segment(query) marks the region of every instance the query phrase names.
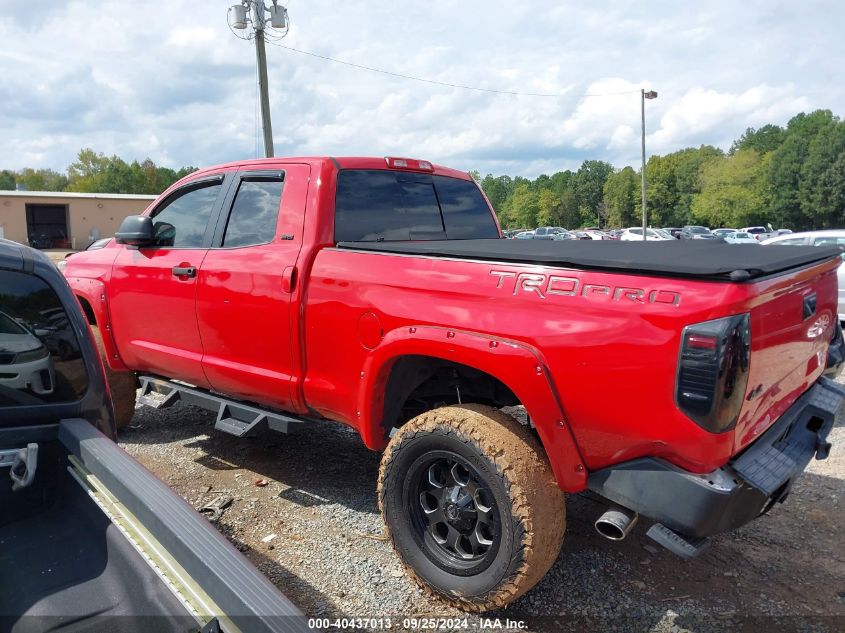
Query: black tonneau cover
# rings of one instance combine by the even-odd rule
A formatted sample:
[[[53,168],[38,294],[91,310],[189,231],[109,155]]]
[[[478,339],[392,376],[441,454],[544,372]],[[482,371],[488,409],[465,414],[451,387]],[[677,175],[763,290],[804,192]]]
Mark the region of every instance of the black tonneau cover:
[[[813,264],[839,256],[841,249],[837,246],[826,247],[770,245],[735,245],[707,240],[678,240],[658,242],[640,242],[571,240],[563,241],[499,239],[480,239],[476,240],[456,240],[404,242],[340,242],[338,248],[399,254],[549,265],[579,269],[592,269],[682,277],[691,277],[743,281]]]

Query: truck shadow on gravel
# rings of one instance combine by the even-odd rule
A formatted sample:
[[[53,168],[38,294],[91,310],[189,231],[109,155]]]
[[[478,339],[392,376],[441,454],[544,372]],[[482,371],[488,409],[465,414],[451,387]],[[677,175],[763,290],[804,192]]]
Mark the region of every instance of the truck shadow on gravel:
[[[650,523],[643,519],[623,542],[606,541],[592,527],[604,506],[588,495],[567,495],[567,531],[561,554],[546,577],[534,589],[506,609],[483,616],[526,620],[530,630],[678,630],[672,626],[695,631],[747,630],[754,631],[842,630],[845,623],[845,582],[840,571],[845,565],[841,534],[845,511],[842,501],[843,479],[810,472],[803,475],[785,504],[776,506],[769,514],[731,534],[715,537],[711,548],[695,560],[685,561],[654,544],[645,534]],[[193,470],[166,481],[184,487],[206,482],[210,470],[228,477],[227,470],[249,471],[282,489],[272,494],[300,508],[299,524],[290,529],[339,530],[358,513],[370,518],[352,529],[377,530],[376,482],[380,455],[365,448],[354,431],[333,423],[320,423],[288,436],[269,433],[256,438],[238,439],[213,430],[214,415],[179,404],[160,411],[139,409],[132,423],[140,427],[122,432],[120,440],[135,456],[147,454],[163,462],[186,458]],[[342,595],[318,577],[305,581],[294,573],[298,563],[294,558],[281,565],[258,543],[237,533],[228,535],[276,585],[289,594],[308,615],[342,615],[356,617],[396,616],[389,601],[382,603],[383,613],[360,613],[344,607],[358,592],[347,587]],[[354,538],[333,541],[342,551],[337,560],[358,557],[378,565],[395,564],[389,543]],[[422,595],[408,598],[415,614],[455,617],[462,614]],[[415,591],[405,577],[386,579],[396,592],[409,596]],[[313,514],[320,506],[336,504],[356,512],[335,516]],[[241,495],[259,494],[252,482],[242,480]],[[362,585],[360,590],[368,594],[387,588]],[[326,568],[325,575],[344,573],[342,569]]]
[[[334,422],[314,422],[290,434],[267,432],[251,438],[237,438],[213,429],[215,414],[193,407],[177,404],[171,408],[160,410],[141,408],[137,410],[131,427],[121,433],[120,442],[125,444],[166,446],[174,443],[201,453],[193,461],[202,467],[214,470],[248,469],[268,481],[275,481],[288,487],[278,495],[302,507],[336,503],[360,512],[378,513],[374,483],[378,475],[380,454],[366,448],[355,431]]]

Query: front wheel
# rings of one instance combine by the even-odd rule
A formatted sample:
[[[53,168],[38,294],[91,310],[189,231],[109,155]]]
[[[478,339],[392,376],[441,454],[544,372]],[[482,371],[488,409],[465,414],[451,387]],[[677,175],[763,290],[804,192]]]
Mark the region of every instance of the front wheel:
[[[409,575],[421,586],[459,608],[478,612],[504,606],[529,590],[545,575],[559,554],[565,527],[565,505],[542,447],[530,431],[509,416],[486,405],[447,406],[427,412],[408,422],[393,436],[382,459],[379,477],[379,504],[389,536]]]

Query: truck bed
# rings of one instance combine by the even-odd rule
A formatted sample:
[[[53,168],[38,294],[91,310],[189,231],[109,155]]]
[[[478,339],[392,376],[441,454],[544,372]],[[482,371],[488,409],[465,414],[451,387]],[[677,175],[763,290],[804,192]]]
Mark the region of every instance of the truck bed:
[[[23,493],[6,498],[5,509],[20,518],[0,527],[0,631],[16,632],[72,629],[87,631],[144,631],[181,632],[198,629],[196,621],[175,595],[66,470],[54,468],[56,489],[39,491],[42,503],[25,512]]]
[[[30,428],[0,428],[0,448],[21,446],[33,441],[39,445],[37,471],[31,487],[12,492],[7,468],[0,470],[0,633],[24,633],[49,630],[94,633],[117,631],[155,631],[181,633],[198,630],[214,619],[222,632],[235,630],[268,633],[290,633],[307,630],[302,614],[203,517],[118,446],[83,419],[67,419],[57,424]]]
[[[462,240],[383,242],[340,242],[338,248],[396,254],[559,266],[568,268],[729,281],[744,281],[814,264],[838,256],[842,250],[838,247],[791,246],[787,248],[761,247],[757,245],[735,245],[702,241],[630,242],[608,241],[478,239]]]

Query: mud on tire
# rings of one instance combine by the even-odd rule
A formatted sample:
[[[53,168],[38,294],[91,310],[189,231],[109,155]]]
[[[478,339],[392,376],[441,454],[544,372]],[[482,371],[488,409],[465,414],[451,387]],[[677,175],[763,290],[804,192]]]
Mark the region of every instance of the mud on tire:
[[[533,434],[511,417],[491,407],[479,405],[448,406],[427,412],[408,422],[393,436],[382,458],[378,484],[378,501],[389,537],[408,574],[425,589],[454,606],[471,612],[503,607],[529,590],[545,575],[559,554],[565,527],[564,498],[555,481],[545,453]]]
[[[129,425],[134,415],[136,399],[137,379],[133,372],[116,372],[111,369],[105,356],[101,334],[97,326],[91,325],[90,327],[98,350],[103,361],[106,380],[110,389],[115,417],[115,422],[117,429],[122,429]]]

